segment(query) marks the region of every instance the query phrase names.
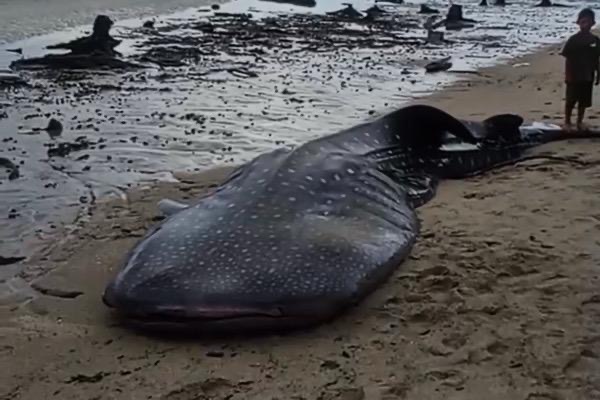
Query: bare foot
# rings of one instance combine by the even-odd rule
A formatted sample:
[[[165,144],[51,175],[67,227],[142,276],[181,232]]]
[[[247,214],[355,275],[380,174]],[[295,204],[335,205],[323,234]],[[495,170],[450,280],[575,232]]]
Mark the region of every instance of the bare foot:
[[[589,127],[585,124],[582,122],[577,124],[577,130],[581,132],[590,130],[589,129]]]
[[[564,131],[569,132],[573,132],[574,130],[574,129],[571,123],[563,123],[562,128]]]

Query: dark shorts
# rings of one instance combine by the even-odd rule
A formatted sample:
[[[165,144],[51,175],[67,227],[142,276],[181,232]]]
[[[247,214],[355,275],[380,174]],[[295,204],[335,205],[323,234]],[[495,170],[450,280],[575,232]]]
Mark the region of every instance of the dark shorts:
[[[566,101],[573,104],[577,103],[578,105],[586,108],[592,106],[592,96],[593,82],[573,82],[569,83],[566,83]]]

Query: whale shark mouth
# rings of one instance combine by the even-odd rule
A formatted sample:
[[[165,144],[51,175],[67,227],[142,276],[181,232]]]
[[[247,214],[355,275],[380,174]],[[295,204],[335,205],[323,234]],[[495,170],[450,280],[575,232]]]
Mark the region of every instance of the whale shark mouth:
[[[196,308],[172,308],[152,311],[129,310],[125,313],[119,311],[117,314],[123,325],[146,332],[153,332],[157,334],[194,335],[200,333],[204,335],[256,335],[266,332],[276,333],[299,328],[308,328],[334,317],[334,312],[324,312],[317,316],[314,312],[299,313],[294,315],[285,315],[283,309],[278,308],[266,309],[257,308],[219,307],[200,307]]]
[[[148,310],[138,309],[128,310],[127,314],[128,316],[150,321],[155,320],[169,320],[175,322],[184,322],[192,320],[198,321],[223,320],[235,318],[252,317],[264,317],[275,318],[283,316],[283,311],[279,308],[272,308],[264,309],[262,308],[226,306],[202,307],[170,307],[160,306],[162,307],[150,308]]]
[[[270,305],[266,306],[256,305],[225,305],[221,304],[207,305],[175,305],[129,304],[124,308],[109,292],[109,296],[103,296],[103,302],[109,307],[115,309],[115,316],[125,325],[145,331],[153,331],[157,333],[196,334],[200,332],[204,334],[241,334],[245,335],[256,334],[266,331],[274,332],[297,328],[309,327],[329,319],[335,315],[336,307],[325,305],[316,308],[314,302],[284,306]]]
[[[191,320],[221,320],[248,316],[279,317],[283,315],[282,309],[276,306],[263,307],[259,306],[250,306],[246,305],[242,306],[214,304],[215,305],[161,305],[137,303],[126,301],[128,307],[121,307],[123,302],[118,300],[113,291],[107,291],[102,299],[105,305],[111,308],[118,309],[120,314],[129,318],[136,318],[144,320],[166,320],[183,322]]]

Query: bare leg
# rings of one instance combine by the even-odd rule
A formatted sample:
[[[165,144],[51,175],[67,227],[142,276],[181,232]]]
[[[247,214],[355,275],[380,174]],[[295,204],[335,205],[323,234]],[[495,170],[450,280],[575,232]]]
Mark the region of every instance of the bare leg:
[[[572,128],[572,112],[576,102],[569,100],[568,99],[565,103],[565,108],[564,113],[565,111],[564,129],[567,130],[571,130]]]
[[[577,125],[577,129],[581,131],[586,129],[586,127],[583,123],[583,121],[585,114],[586,107],[582,106],[583,105],[578,105]]]

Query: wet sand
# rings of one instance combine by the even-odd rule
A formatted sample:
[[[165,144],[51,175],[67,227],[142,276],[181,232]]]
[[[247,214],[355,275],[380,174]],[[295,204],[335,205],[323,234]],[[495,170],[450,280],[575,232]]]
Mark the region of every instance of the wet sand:
[[[571,141],[547,145],[542,150],[565,156],[575,156],[589,165],[582,165],[543,160],[522,163],[477,178],[443,183],[432,201],[418,211],[423,221],[422,234],[411,256],[386,284],[359,306],[333,322],[312,330],[289,335],[247,339],[175,341],[140,336],[116,326],[99,300],[104,286],[124,254],[157,218],[156,202],[163,196],[185,199],[203,192],[222,179],[227,169],[214,170],[200,175],[179,175],[181,183],[165,183],[128,191],[126,199],[97,202],[89,221],[80,221],[78,229],[56,241],[47,252],[32,260],[22,276],[43,294],[21,305],[1,308],[1,399],[298,399],[519,399],[540,400],[600,398],[600,296],[598,292],[600,245],[597,241],[600,177],[598,142]],[[422,100],[463,117],[483,118],[495,112],[519,112],[528,119],[560,121],[562,105],[562,62],[553,47],[514,62],[531,64],[515,68],[510,65],[482,70],[481,75]],[[600,114],[592,108],[592,119]]]

